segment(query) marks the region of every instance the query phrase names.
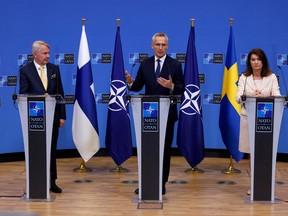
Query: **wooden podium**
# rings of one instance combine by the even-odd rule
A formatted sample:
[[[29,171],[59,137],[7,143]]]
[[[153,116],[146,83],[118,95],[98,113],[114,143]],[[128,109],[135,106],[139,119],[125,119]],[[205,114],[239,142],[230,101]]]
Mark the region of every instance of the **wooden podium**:
[[[170,104],[170,100],[169,96],[156,96],[158,95],[148,96],[131,96],[131,103],[133,114],[137,146],[138,166],[139,197],[139,200],[155,200],[162,201],[162,183],[163,163],[164,145],[166,132],[166,128]]]
[[[50,161],[51,147],[52,131],[56,101],[55,97],[43,95],[39,96],[35,95],[18,95],[17,100],[20,114],[22,129],[24,143],[26,172],[26,194],[24,198],[25,201],[53,201],[50,195]]]
[[[250,97],[246,96],[246,101],[244,101],[247,111],[249,132],[251,171],[251,189],[250,202],[259,201],[263,201],[271,203],[275,203],[275,181],[276,161],[279,136],[282,118],[283,110],[286,103],[285,97]]]

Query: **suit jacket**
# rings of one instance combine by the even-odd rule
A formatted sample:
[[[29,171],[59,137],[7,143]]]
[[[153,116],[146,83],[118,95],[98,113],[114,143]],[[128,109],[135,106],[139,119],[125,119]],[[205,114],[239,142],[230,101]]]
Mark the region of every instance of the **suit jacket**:
[[[252,75],[251,75],[247,77],[242,74],[239,79],[238,86],[238,91],[236,96],[236,100],[239,104],[241,101],[241,97],[245,92],[245,95],[249,96],[253,96],[253,94],[256,90],[257,89],[261,91],[263,97],[276,96],[280,96],[279,86],[278,81],[276,75],[272,73],[271,75],[267,76],[262,79],[260,87],[257,88],[254,82],[253,77]],[[243,106],[240,113],[246,115],[246,109],[243,109]]]
[[[145,85],[145,95],[168,95],[173,94],[175,95],[184,93],[184,80],[183,75],[182,66],[180,62],[167,55],[163,64],[162,69],[159,76],[168,79],[170,74],[172,78],[172,82],[174,83],[174,88],[173,92],[170,92],[170,89],[165,88],[160,85],[156,83],[155,70],[155,63],[154,61],[155,57],[153,56],[149,58],[141,63],[136,77],[130,89],[132,91],[140,91]],[[171,104],[170,107],[169,114],[170,120],[176,121],[178,119],[177,108],[176,104]]]
[[[43,94],[47,93],[50,95],[61,94],[63,98],[64,96],[64,91],[63,89],[59,67],[53,64],[49,63],[47,63],[47,79],[48,83],[47,90],[45,90],[39,75],[36,67],[35,66],[34,62],[31,62],[24,66],[20,69],[20,88],[19,93],[21,94],[38,95],[45,95]],[[58,124],[60,123],[60,119],[66,119],[66,112],[65,105],[61,104],[56,104],[54,119],[54,124]]]

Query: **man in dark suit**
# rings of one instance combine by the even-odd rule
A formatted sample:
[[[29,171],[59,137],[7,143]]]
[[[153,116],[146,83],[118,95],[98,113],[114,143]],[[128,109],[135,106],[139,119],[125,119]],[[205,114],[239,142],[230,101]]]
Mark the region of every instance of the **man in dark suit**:
[[[34,61],[22,67],[20,71],[20,87],[19,94],[43,95],[47,94],[51,95],[55,95],[59,94],[64,98],[64,93],[59,70],[59,67],[55,65],[48,62],[50,55],[50,45],[43,41],[35,41],[32,46],[32,50],[34,58]],[[53,129],[52,133],[51,154],[50,181],[50,190],[55,193],[61,193],[63,190],[56,185],[57,173],[56,158],[57,142],[59,131],[59,127],[62,127],[65,123],[66,115],[65,104],[56,104],[54,118]]]
[[[175,95],[184,93],[184,81],[182,67],[180,62],[172,58],[166,54],[168,47],[168,38],[166,34],[162,32],[154,34],[152,38],[152,48],[154,51],[154,55],[141,63],[135,80],[131,76],[126,70],[125,74],[126,80],[129,86],[129,91],[140,91],[145,85],[145,95],[168,95],[173,94]],[[173,140],[174,128],[175,123],[178,119],[177,107],[176,104],[171,104],[169,111],[164,148],[163,171],[162,193],[165,194],[166,193],[166,189],[165,185],[168,180],[170,170],[171,152],[171,148]],[[135,192],[137,195],[140,191],[136,188]]]

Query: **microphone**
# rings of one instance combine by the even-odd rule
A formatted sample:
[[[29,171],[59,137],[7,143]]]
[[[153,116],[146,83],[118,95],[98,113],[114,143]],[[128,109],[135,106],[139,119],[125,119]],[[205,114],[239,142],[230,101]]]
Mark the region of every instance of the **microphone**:
[[[241,96],[241,100],[244,101],[246,101],[246,85],[247,81],[247,77],[246,75],[244,86],[243,95]]]
[[[285,88],[286,93],[285,100],[287,103],[288,99],[288,94],[287,87],[284,75],[282,68],[278,65],[277,67],[280,69],[282,77],[283,77],[283,80]]]
[[[21,64],[18,69],[18,73],[16,79],[16,83],[13,94],[12,95],[12,99],[15,106],[16,101],[18,97],[17,93],[16,92],[18,80],[20,75],[20,71],[21,69],[24,65],[25,64]]]
[[[126,96],[127,104],[130,103],[131,98],[129,88],[129,86],[127,86],[127,95]],[[134,68],[136,64],[135,62],[132,66],[130,72],[131,70],[130,74],[132,78],[133,67]]]
[[[66,104],[66,102],[62,96],[63,95],[59,94],[59,86],[58,82],[59,84],[60,75],[59,71],[59,67],[57,64],[57,71],[56,76],[57,74],[56,80],[57,78],[56,83],[56,93],[55,97],[57,105],[58,104]]]

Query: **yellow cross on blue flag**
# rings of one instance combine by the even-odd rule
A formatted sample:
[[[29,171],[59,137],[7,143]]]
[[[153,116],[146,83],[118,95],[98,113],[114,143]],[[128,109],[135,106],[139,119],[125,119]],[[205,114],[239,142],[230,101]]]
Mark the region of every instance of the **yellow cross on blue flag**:
[[[240,152],[238,148],[239,146],[239,141],[240,119],[240,114],[241,106],[236,101],[237,88],[238,74],[238,70],[236,54],[233,32],[232,26],[230,26],[230,33],[227,51],[224,72],[222,88],[221,101],[220,107],[219,126],[221,133],[222,139],[227,148],[229,152],[236,162],[240,161],[243,157],[243,153]]]

